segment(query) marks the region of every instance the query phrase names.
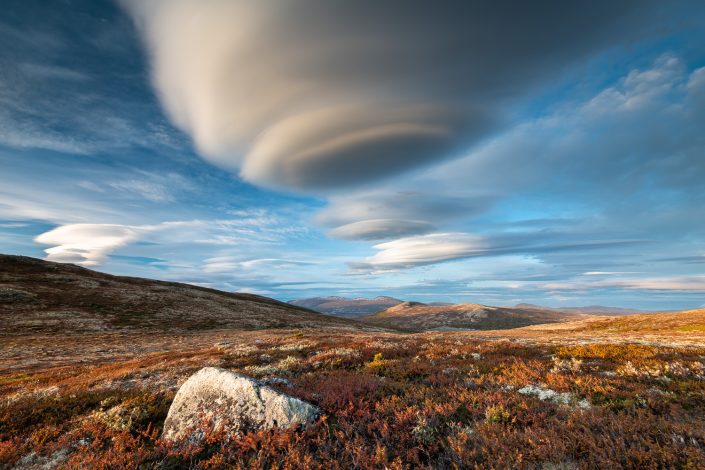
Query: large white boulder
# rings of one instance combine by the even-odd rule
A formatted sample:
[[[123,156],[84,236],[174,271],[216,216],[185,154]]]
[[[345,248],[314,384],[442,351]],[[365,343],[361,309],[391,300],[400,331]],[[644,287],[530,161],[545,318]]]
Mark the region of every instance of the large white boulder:
[[[214,367],[206,367],[194,374],[180,387],[170,408],[164,426],[163,437],[171,441],[193,436],[205,422],[216,430],[223,427],[228,431],[249,431],[258,429],[275,427],[286,428],[296,425],[305,424],[317,418],[320,411],[316,406],[299,399],[279,392],[254,379],[237,373]]]

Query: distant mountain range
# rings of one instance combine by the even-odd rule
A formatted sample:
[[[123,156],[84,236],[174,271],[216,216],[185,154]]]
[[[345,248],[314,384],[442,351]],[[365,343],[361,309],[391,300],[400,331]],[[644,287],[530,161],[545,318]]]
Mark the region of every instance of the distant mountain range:
[[[605,316],[618,317],[611,323],[590,323],[585,328],[596,327],[630,329],[633,319],[646,328],[653,326],[654,314],[629,316],[639,311],[601,306],[552,308],[523,304],[512,307],[496,307],[477,304],[459,304],[406,302],[392,297],[380,296],[372,299],[335,297],[322,297],[297,300],[286,303],[255,295],[225,292],[187,284],[109,275],[69,264],[55,263],[27,257],[0,255],[0,337],[30,335],[71,335],[96,332],[191,332],[209,330],[246,330],[280,328],[337,328],[371,330],[386,328],[406,331],[479,330],[509,329],[544,324],[558,324],[610,319]],[[663,317],[679,327],[683,325],[684,316]]]
[[[377,326],[409,331],[448,330],[464,329],[477,330],[507,329],[547,323],[554,323],[578,320],[587,316],[583,314],[572,312],[564,312],[550,309],[542,310],[538,308],[496,307],[477,304],[433,305],[415,302],[404,302],[377,313],[361,318],[361,321]]]
[[[331,296],[327,297],[316,297],[289,301],[289,304],[314,310],[319,312],[347,318],[360,318],[370,314],[378,312],[402,303],[403,301],[392,297],[380,296],[371,299],[363,298],[348,298],[336,296]]]
[[[440,307],[453,307],[444,309],[428,309],[422,310],[429,314],[438,316],[439,312],[457,312],[465,309],[458,305],[476,305],[474,304],[460,304],[456,305],[446,302],[430,302],[425,304],[416,302],[407,302],[390,296],[380,296],[373,298],[349,298],[338,296],[308,298],[288,301],[289,304],[328,314],[346,318],[376,321],[370,315],[382,312],[390,308],[405,304],[404,310],[409,306]],[[641,310],[602,306],[566,307],[548,307],[525,303],[520,303],[513,307],[491,307],[505,312],[519,312],[528,318],[547,318],[552,319],[563,318],[563,316],[554,314],[583,315],[616,316],[651,313]],[[533,320],[527,324],[534,324]]]

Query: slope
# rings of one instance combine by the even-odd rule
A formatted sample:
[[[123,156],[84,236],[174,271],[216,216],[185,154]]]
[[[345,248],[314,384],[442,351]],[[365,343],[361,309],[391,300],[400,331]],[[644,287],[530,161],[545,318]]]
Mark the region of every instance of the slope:
[[[73,265],[49,262],[28,257],[0,255],[0,336],[11,336],[27,334],[71,334],[93,332],[128,331],[166,331],[171,332],[222,329],[303,328],[339,327],[360,328],[358,323],[322,314],[257,295],[224,292],[194,285],[109,275]]]

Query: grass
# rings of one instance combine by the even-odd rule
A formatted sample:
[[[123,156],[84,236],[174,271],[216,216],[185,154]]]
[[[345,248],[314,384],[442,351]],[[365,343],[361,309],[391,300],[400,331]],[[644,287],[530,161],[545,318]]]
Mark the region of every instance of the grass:
[[[631,344],[582,344],[578,345],[526,344],[504,341],[483,341],[464,333],[402,335],[304,331],[232,333],[217,342],[205,338],[200,347],[165,346],[165,350],[135,358],[84,364],[77,355],[74,366],[48,367],[28,373],[15,371],[0,378],[0,467],[10,467],[34,451],[36,459],[56,457],[65,468],[391,468],[568,468],[705,468],[705,348],[677,348]],[[211,430],[200,444],[179,445],[163,441],[158,437],[177,385],[205,365],[225,367],[251,375],[285,377],[292,384],[272,386],[318,405],[323,411],[323,417],[305,430],[279,429],[226,436]],[[538,395],[517,392],[530,385],[575,398],[564,404]],[[584,409],[576,405],[581,399],[590,404]]]
[[[677,327],[676,331],[683,332],[705,332],[705,325],[690,325],[688,326]]]

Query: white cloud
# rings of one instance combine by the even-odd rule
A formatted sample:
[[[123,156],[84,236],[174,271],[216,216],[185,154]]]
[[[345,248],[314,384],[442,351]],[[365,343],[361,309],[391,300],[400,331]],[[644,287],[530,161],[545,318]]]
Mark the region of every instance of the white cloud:
[[[237,272],[252,273],[261,270],[271,273],[274,270],[290,270],[302,266],[308,266],[315,263],[299,260],[272,258],[243,259],[238,256],[227,255],[205,259],[203,271],[206,273],[230,273]]]
[[[621,272],[613,271],[588,271],[590,272],[585,272],[582,274],[589,276],[613,275],[634,274],[637,272],[629,272],[625,271]]]
[[[404,238],[373,246],[378,252],[361,263],[351,263],[350,266],[353,272],[377,272],[394,271],[407,268],[478,255],[484,253],[488,246],[485,240],[477,236],[464,233],[438,233]]]
[[[302,226],[298,226],[280,215],[267,211],[239,211],[239,218],[205,220],[201,219],[162,222],[157,224],[134,225],[83,223],[65,224],[36,237],[35,242],[52,246],[45,251],[49,260],[60,262],[67,262],[91,266],[103,264],[109,254],[138,240],[173,247],[183,245],[210,245],[226,247],[233,246],[246,250],[252,247],[280,244],[306,234],[308,230]],[[258,263],[268,262],[274,266],[277,262],[291,265],[304,263],[293,260],[267,259],[254,260],[237,259],[238,268],[252,267]],[[205,265],[220,271],[227,266],[234,266],[235,258],[213,258]]]
[[[674,276],[670,277],[650,277],[601,281],[586,282],[578,281],[571,281],[540,284],[535,287],[545,290],[556,291],[585,291],[599,289],[621,289],[647,291],[671,291],[694,292],[705,292],[705,276]]]
[[[630,289],[647,290],[684,291],[690,291],[705,292],[705,276],[697,276],[689,277],[678,276],[674,277],[635,279],[596,283],[598,287],[618,287]]]
[[[104,261],[108,254],[134,241],[145,232],[146,228],[111,224],[72,224],[58,227],[35,238],[36,242],[53,246],[45,250],[48,260],[53,261],[80,264],[86,266],[95,266],[100,264]]]

